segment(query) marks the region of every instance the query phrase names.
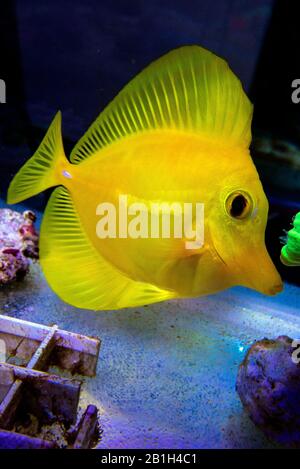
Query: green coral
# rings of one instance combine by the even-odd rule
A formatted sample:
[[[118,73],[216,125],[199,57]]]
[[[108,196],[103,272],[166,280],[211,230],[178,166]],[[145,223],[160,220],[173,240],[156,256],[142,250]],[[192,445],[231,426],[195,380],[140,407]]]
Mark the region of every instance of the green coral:
[[[293,223],[293,227],[287,234],[287,238],[286,245],[282,247],[281,254],[281,259],[282,263],[288,266],[300,266],[300,212],[298,212],[294,218]]]

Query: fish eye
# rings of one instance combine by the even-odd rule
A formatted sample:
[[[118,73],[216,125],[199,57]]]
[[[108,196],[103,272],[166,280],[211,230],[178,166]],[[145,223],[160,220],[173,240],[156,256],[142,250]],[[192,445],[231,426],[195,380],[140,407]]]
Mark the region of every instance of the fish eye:
[[[226,201],[226,210],[229,215],[233,218],[238,219],[245,219],[252,213],[253,203],[251,197],[246,193],[241,191],[237,191],[229,195]]]

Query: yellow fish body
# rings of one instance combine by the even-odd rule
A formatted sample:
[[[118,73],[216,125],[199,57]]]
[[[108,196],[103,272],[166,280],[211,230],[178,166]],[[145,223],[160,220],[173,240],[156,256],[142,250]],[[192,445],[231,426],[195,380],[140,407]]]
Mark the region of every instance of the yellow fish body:
[[[61,114],[57,114],[40,146],[11,182],[8,193],[8,203],[16,203],[53,186],[58,186],[53,192],[45,211],[40,234],[40,258],[42,268],[51,287],[65,301],[78,307],[99,310],[121,308],[147,304],[172,298],[191,297],[212,293],[236,285],[244,285],[267,294],[274,294],[282,290],[282,282],[266,250],[264,238],[268,209],[268,203],[249,152],[251,133],[252,106],[245,94],[239,81],[232,72],[225,61],[199,46],[187,46],[170,52],[146,68],[125,87],[100,115],[72,151],[69,163],[64,154],[61,133]],[[203,242],[188,249],[186,232],[182,236],[164,237],[158,229],[155,236],[143,235],[129,236],[121,218],[120,197],[132,209],[125,222],[134,222],[137,234],[142,222],[149,227],[152,206],[161,203],[184,205],[202,203],[204,208]],[[99,236],[98,229],[103,213],[98,207],[104,202],[108,207],[117,207],[114,230],[111,236]],[[139,222],[134,221],[134,207],[143,205],[145,213],[140,213]],[[197,228],[198,218],[193,217],[192,223],[193,233]],[[163,208],[157,216],[160,224],[165,213]],[[170,217],[172,228],[175,223],[175,211]]]

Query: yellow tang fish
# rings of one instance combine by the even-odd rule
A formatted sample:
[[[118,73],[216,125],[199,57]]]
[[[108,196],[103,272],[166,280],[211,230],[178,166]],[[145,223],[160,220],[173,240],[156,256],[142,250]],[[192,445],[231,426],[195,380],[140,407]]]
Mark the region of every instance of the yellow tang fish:
[[[194,297],[215,292],[236,285],[243,285],[271,295],[282,290],[282,282],[266,250],[264,239],[268,208],[268,203],[250,154],[252,106],[244,92],[240,82],[223,59],[198,46],[187,46],[172,51],[151,64],[127,84],[99,116],[72,150],[69,162],[65,156],[61,134],[61,113],[57,114],[40,146],[11,182],[8,192],[8,203],[16,203],[56,185],[46,208],[40,233],[40,260],[43,271],[51,287],[64,301],[81,308],[100,310],[137,306],[173,298]],[[188,230],[178,231],[180,210],[189,207]],[[156,210],[155,226],[145,234],[145,230],[150,221],[155,206]],[[169,224],[163,234],[161,223],[169,213]],[[192,247],[190,233],[199,233]],[[200,206],[198,219],[195,213],[196,203]]]

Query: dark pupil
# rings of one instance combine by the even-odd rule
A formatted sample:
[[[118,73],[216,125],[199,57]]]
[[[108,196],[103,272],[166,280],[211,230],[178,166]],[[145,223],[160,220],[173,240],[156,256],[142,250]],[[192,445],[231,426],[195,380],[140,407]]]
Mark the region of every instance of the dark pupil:
[[[232,203],[230,211],[231,216],[236,217],[238,217],[242,215],[247,205],[247,201],[245,197],[243,195],[239,195],[237,196],[236,196],[232,202]]]

